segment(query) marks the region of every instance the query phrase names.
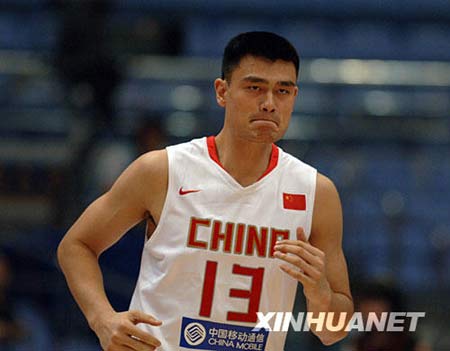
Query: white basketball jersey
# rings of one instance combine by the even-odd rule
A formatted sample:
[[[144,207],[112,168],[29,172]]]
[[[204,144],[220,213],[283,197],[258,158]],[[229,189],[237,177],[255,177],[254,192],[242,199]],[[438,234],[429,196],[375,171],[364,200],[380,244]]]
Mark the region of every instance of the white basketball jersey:
[[[278,351],[283,350],[286,336],[285,332],[261,330],[253,330],[258,321],[256,312],[292,312],[298,282],[279,269],[281,261],[273,257],[273,246],[278,239],[296,239],[296,227],[303,227],[306,235],[310,235],[316,183],[316,170],[273,145],[269,166],[263,176],[254,184],[244,187],[228,174],[221,165],[216,150],[214,137],[207,137],[167,148],[169,170],[168,189],[160,220],[153,234],[144,247],[139,277],[130,308],[143,311],[163,321],[162,326],[156,327],[140,324],[142,328],[157,337],[163,344],[159,349],[166,351],[185,350],[257,350]]]

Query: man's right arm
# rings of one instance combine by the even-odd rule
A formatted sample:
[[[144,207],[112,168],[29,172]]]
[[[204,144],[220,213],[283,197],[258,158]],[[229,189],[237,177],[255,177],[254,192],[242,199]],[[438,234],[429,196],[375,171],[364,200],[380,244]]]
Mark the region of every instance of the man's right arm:
[[[167,189],[167,157],[166,150],[149,153],[140,157],[127,168],[116,181],[110,190],[91,204],[69,230],[64,237],[58,248],[58,260],[63,271],[72,294],[83,312],[90,326],[96,333],[102,345],[105,350],[153,350],[155,346],[159,346],[159,341],[135,326],[138,323],[147,323],[153,325],[161,325],[160,321],[139,311],[132,311],[116,314],[105,293],[102,275],[98,261],[99,256],[122,237],[128,230],[146,217],[149,212],[158,221]]]

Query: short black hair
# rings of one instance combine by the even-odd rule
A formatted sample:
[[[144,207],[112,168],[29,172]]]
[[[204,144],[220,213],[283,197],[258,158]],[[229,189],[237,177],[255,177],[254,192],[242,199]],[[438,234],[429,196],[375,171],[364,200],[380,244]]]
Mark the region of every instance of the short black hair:
[[[239,34],[230,40],[225,48],[222,63],[222,79],[230,79],[233,71],[239,64],[242,58],[248,55],[267,59],[271,61],[281,60],[294,63],[296,74],[298,78],[299,66],[299,56],[293,45],[286,39],[272,32],[256,31],[252,31]]]

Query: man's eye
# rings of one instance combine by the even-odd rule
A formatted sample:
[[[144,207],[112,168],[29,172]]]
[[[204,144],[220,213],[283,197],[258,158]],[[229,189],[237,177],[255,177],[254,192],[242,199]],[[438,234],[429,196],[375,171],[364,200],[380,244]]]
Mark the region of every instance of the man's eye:
[[[259,86],[249,86],[248,89],[253,91],[257,91],[260,90]]]
[[[290,94],[290,91],[287,89],[279,89],[279,92],[282,94]]]

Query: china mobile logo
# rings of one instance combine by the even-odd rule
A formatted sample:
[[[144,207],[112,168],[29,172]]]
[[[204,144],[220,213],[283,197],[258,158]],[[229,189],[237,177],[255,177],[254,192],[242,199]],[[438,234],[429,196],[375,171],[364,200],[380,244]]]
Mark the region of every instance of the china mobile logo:
[[[191,323],[186,326],[184,333],[186,339],[189,344],[195,346],[200,344],[205,340],[206,336],[206,331],[204,327],[199,323]]]
[[[271,331],[278,331],[287,332],[290,326],[295,331],[309,331],[312,325],[316,331],[321,331],[324,329],[331,331],[337,331],[344,330],[348,332],[354,330],[365,332],[377,330],[377,331],[400,332],[407,330],[413,332],[416,330],[419,318],[425,317],[425,312],[384,312],[379,315],[371,311],[365,321],[361,312],[355,312],[347,323],[347,312],[340,313],[335,317],[335,312],[320,312],[318,315],[311,312],[299,312],[296,319],[291,312],[270,312],[265,314],[257,311],[258,323],[253,330],[256,331],[263,329]]]

